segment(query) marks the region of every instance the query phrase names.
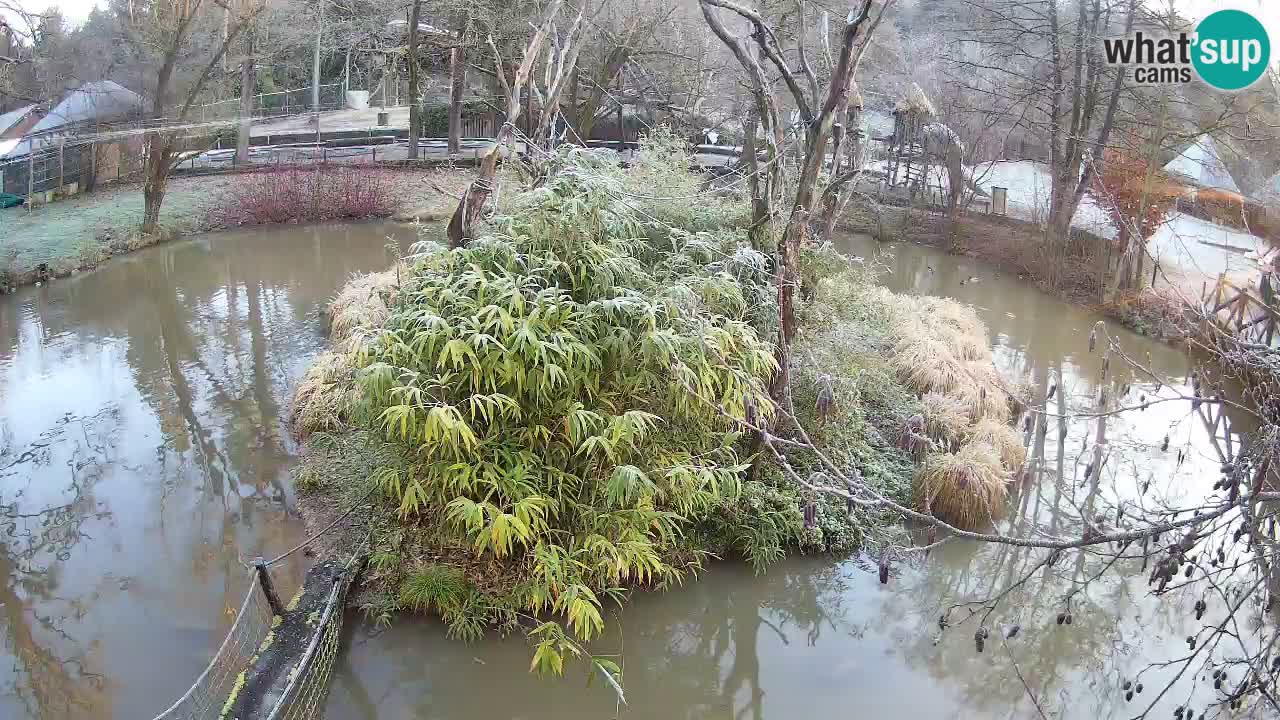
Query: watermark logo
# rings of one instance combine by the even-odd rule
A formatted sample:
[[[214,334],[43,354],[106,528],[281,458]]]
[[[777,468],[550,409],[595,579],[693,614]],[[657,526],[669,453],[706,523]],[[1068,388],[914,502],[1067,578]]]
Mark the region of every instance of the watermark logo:
[[[1194,74],[1213,87],[1223,90],[1240,90],[1256,82],[1265,72],[1270,61],[1270,42],[1265,28],[1257,18],[1242,10],[1221,10],[1208,15],[1198,24],[1194,33],[1182,33],[1169,37],[1154,37],[1139,31],[1130,37],[1104,39],[1105,56],[1108,64],[1133,67],[1133,81],[1142,84],[1190,83]]]

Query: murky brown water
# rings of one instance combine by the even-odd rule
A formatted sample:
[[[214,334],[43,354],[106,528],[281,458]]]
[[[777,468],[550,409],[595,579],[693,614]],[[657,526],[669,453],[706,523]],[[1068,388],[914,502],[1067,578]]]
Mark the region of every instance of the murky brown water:
[[[288,469],[295,447],[280,417],[292,383],[327,342],[321,307],[351,272],[386,267],[388,233],[406,244],[413,234],[401,225],[356,225],[343,227],[297,227],[222,233],[154,248],[109,263],[96,272],[0,298],[0,638],[0,717],[8,719],[149,718],[185,691],[220,642],[244,588],[240,558],[279,553],[300,540],[300,524],[292,517]],[[283,573],[284,591],[292,592],[301,570],[302,555]]]
[[[1152,671],[1143,677],[1149,691],[1126,704],[1118,686],[1151,660],[1173,658],[1185,651],[1193,597],[1157,603],[1147,595],[1146,578],[1132,565],[1096,580],[1096,562],[1060,562],[1050,574],[1038,573],[986,622],[996,638],[1014,622],[1023,630],[1006,644],[990,640],[983,655],[974,652],[974,622],[938,635],[938,615],[948,604],[990,596],[1012,586],[1044,556],[1017,549],[954,542],[884,586],[857,559],[795,558],[779,563],[761,578],[735,562],[715,564],[701,579],[669,593],[637,595],[614,619],[598,650],[621,652],[628,705],[619,708],[611,692],[598,681],[587,687],[584,668],[554,682],[528,674],[530,651],[521,638],[489,638],[470,646],[446,639],[438,621],[402,620],[388,631],[357,628],[331,688],[329,717],[387,720],[414,718],[680,718],[785,719],[797,717],[1037,718],[1028,687],[1050,717],[1084,718],[1132,717],[1155,698],[1168,672]],[[911,245],[878,246],[867,238],[845,238],[844,249],[857,256],[892,250],[884,283],[896,290],[950,296],[975,305],[989,328],[998,363],[1012,375],[1032,375],[1045,393],[1049,375],[1064,378],[1051,410],[1085,406],[1094,394],[1100,358],[1087,352],[1087,334],[1097,318],[971,261]],[[1085,482],[1082,439],[1091,428],[1080,422],[1052,428],[1046,437],[1046,477],[1017,496],[1009,522],[1024,525],[1033,517],[1065,527],[1092,490],[1099,497],[1138,497],[1141,482],[1153,481],[1148,500],[1206,493],[1218,476],[1219,459],[1203,422],[1186,402],[1159,404],[1110,423],[1111,455],[1100,483]],[[1176,350],[1108,324],[1130,356],[1182,389],[1192,365]],[[1153,379],[1113,362],[1116,382],[1132,384],[1130,401],[1158,394]],[[1058,607],[1030,601],[1074,585],[1073,626],[1056,626]],[[1189,697],[1184,686],[1159,701],[1156,716],[1165,717]],[[1213,689],[1199,682],[1190,699],[1201,708]],[[1175,462],[1178,448],[1189,441],[1191,449],[1181,467]],[[1159,450],[1165,434],[1171,435],[1170,451]]]
[[[361,225],[338,228],[287,228],[219,234],[134,254],[91,274],[0,300],[0,718],[148,718],[186,688],[221,638],[242,586],[239,558],[277,552],[298,540],[287,473],[294,447],[280,418],[291,384],[326,343],[320,308],[351,271],[385,267],[387,233],[406,243],[411,233],[395,226]],[[529,650],[519,638],[489,638],[470,646],[448,640],[434,620],[406,620],[389,631],[356,628],[333,681],[329,719],[422,718],[789,718],[793,717],[1020,718],[1037,716],[1019,672],[1052,717],[1126,717],[1137,713],[1113,689],[1136,668],[1185,648],[1187,609],[1150,601],[1143,578],[1111,575],[1082,587],[1070,632],[1055,626],[1056,607],[1016,605],[992,616],[990,627],[1021,623],[1019,637],[975,655],[970,624],[935,640],[941,607],[1005,589],[1038,558],[1024,551],[956,543],[882,587],[857,559],[792,558],[758,578],[738,563],[716,564],[700,580],[668,594],[641,594],[614,618],[600,649],[621,652],[629,703],[621,709],[598,681],[588,688],[581,672],[553,682],[528,675]],[[974,263],[900,244],[884,282],[895,289],[953,296],[979,308],[1002,367],[1045,383],[1050,372],[1065,378],[1058,396],[1080,405],[1092,394],[1098,359],[1086,353],[1086,335],[1095,318]],[[1112,426],[1113,456],[1099,488],[1082,483],[1081,425],[1049,434],[1048,468],[1068,481],[1047,479],[1020,495],[1011,522],[1057,517],[1091,490],[1130,497],[1147,478],[1165,496],[1204,492],[1217,476],[1218,460],[1202,422],[1185,404],[1168,402]],[[1117,329],[1129,352],[1159,374],[1184,378],[1191,366],[1179,352]],[[1089,564],[1061,563],[1053,576],[1026,584],[1030,596],[1091,577]],[[1150,379],[1120,370],[1135,394],[1156,392]],[[869,240],[849,238],[845,249],[857,255],[878,250]],[[1181,468],[1172,459],[1180,440],[1195,448]],[[1173,451],[1158,451],[1166,432],[1174,438]]]

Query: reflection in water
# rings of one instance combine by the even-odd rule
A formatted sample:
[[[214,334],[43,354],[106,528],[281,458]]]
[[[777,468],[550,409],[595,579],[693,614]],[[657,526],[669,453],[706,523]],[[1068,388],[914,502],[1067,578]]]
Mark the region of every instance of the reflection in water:
[[[1104,559],[1073,553],[1052,567],[1044,567],[1045,552],[958,542],[943,546],[915,567],[906,567],[885,587],[854,560],[791,558],[757,578],[737,563],[719,563],[697,581],[665,594],[638,594],[620,614],[598,651],[621,651],[628,704],[621,709],[600,682],[585,690],[581,675],[550,682],[527,674],[530,652],[520,638],[488,638],[471,646],[448,640],[434,620],[404,620],[388,632],[357,630],[332,688],[330,718],[596,718],[600,717],[778,719],[796,717],[1037,718],[1032,694],[1053,718],[1132,718],[1155,693],[1127,705],[1118,687],[1151,661],[1179,657],[1194,621],[1189,598],[1152,599],[1139,563],[1121,561],[1118,572],[1103,573]],[[1207,495],[1221,465],[1213,444],[1232,441],[1226,425],[1210,427],[1186,402],[1168,402],[1109,421],[1110,456],[1103,472],[1086,476],[1088,423],[1059,417],[1031,437],[1042,460],[1033,481],[1019,486],[1011,502],[1010,533],[1040,524],[1055,534],[1077,532],[1082,510],[1105,507],[1121,498],[1154,503]],[[1091,405],[1101,358],[1087,352],[1087,333],[1099,317],[1069,306],[971,260],[912,245],[879,246],[869,239],[849,237],[842,249],[858,256],[891,249],[883,282],[894,290],[949,296],[974,305],[990,331],[997,362],[1010,376],[1031,377],[1038,399],[1058,385],[1048,410],[1059,415]],[[1192,365],[1182,353],[1108,323],[1126,353],[1167,381],[1164,385],[1117,362],[1112,364],[1112,392],[1129,385],[1129,403],[1186,390]],[[1156,716],[1172,716],[1172,707],[1189,700],[1203,709],[1212,693],[1212,684],[1184,685],[1157,705]],[[988,617],[982,604],[962,605],[949,613],[950,628],[940,633],[939,616],[950,606],[1007,593],[1007,597]],[[1146,686],[1158,690],[1177,668],[1148,671]],[[992,630],[984,652],[976,653],[973,634],[981,622]],[[1059,600],[1069,595],[1073,624],[1058,626]],[[1021,631],[1007,642],[1002,639],[1014,623]]]
[[[297,542],[301,525],[290,516],[289,458],[296,449],[280,418],[290,384],[327,344],[321,307],[352,271],[379,269],[389,263],[384,244],[391,233],[404,245],[413,238],[408,227],[375,224],[328,228],[288,228],[216,234],[151,249],[113,261],[97,271],[0,299],[0,634],[0,718],[149,718],[188,687],[219,643],[243,591],[240,557],[278,552]],[[303,569],[300,555],[280,578],[290,592]]]

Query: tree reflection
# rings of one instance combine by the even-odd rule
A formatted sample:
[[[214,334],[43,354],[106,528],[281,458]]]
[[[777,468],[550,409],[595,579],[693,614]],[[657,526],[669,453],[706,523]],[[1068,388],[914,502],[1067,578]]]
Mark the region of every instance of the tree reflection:
[[[240,555],[281,550],[297,542],[298,525],[288,521],[287,467],[293,447],[279,415],[291,381],[326,343],[319,310],[352,272],[379,269],[387,264],[384,229],[370,226],[355,229],[291,228],[272,231],[270,241],[258,230],[165,245],[120,258],[93,272],[0,299],[0,537],[0,620],[7,641],[0,651],[0,665],[17,667],[0,688],[0,718],[106,717],[114,704],[99,696],[109,686],[120,711],[143,715],[182,690],[213,648],[225,608],[239,603]],[[119,644],[113,625],[159,625],[147,647],[168,672],[118,661],[139,651]],[[102,596],[135,573],[152,586],[123,611]],[[279,581],[288,588],[308,560],[298,553]],[[64,462],[76,485],[59,495]],[[72,409],[85,416],[110,407],[108,415],[83,420],[62,414]],[[109,672],[108,679],[91,682],[95,672]]]
[[[799,644],[809,647],[858,633],[845,616],[848,575],[828,560],[810,562],[800,559],[778,565],[760,577],[735,564],[718,564],[703,580],[667,593],[639,593],[616,615],[605,636],[593,649],[596,653],[620,652],[628,705],[618,709],[610,692],[599,684],[587,692],[573,673],[558,682],[528,673],[529,651],[517,636],[502,640],[491,637],[473,647],[445,638],[437,621],[404,619],[389,631],[372,635],[362,630],[354,635],[348,667],[339,667],[327,716],[371,719],[429,715],[441,718],[508,717],[594,720],[615,715],[693,720],[714,717],[754,720],[787,715],[793,708],[765,708],[768,694],[762,661],[777,648]],[[503,684],[501,693],[481,691],[490,681]]]
[[[65,417],[21,451],[8,444],[0,454],[0,521],[4,525],[0,543],[0,618],[7,649],[16,661],[13,685],[6,693],[20,704],[28,716],[42,719],[92,717],[110,717],[109,703],[105,701],[107,684],[94,651],[65,631],[68,621],[78,618],[89,598],[67,598],[61,594],[61,564],[70,560],[80,541],[88,537],[82,528],[85,520],[95,515],[92,488],[102,472],[96,458],[106,452],[106,443],[98,437],[97,424],[115,422],[114,412],[105,411],[94,418]],[[17,478],[49,478],[55,460],[65,460],[72,479],[61,493],[62,503],[32,508],[22,496],[26,489],[18,487]]]

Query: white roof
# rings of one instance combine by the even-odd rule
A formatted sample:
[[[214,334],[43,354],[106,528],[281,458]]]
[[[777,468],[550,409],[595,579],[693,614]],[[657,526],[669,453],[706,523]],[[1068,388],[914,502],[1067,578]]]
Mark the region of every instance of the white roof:
[[[29,113],[37,107],[36,105],[29,105],[6,113],[0,114],[0,134],[4,133],[15,125],[20,121]]]
[[[121,119],[142,108],[142,100],[140,96],[112,81],[103,81],[85,84],[70,93],[17,143],[9,146],[0,145],[0,159],[21,157],[56,145],[60,138],[68,137],[68,130],[58,131],[65,126],[91,121],[107,122]]]
[[[21,142],[21,138],[12,138],[14,139],[0,140],[0,160],[5,157]]]
[[[1222,161],[1214,140],[1210,135],[1204,134],[1199,137],[1180,154],[1163,167],[1165,171],[1188,179],[1199,187],[1221,189],[1236,193],[1241,192]]]
[[[142,108],[142,98],[135,93],[112,81],[101,81],[86,84],[72,91],[39,122],[32,128],[31,133],[45,132],[70,124],[88,121],[108,121],[122,118]]]

